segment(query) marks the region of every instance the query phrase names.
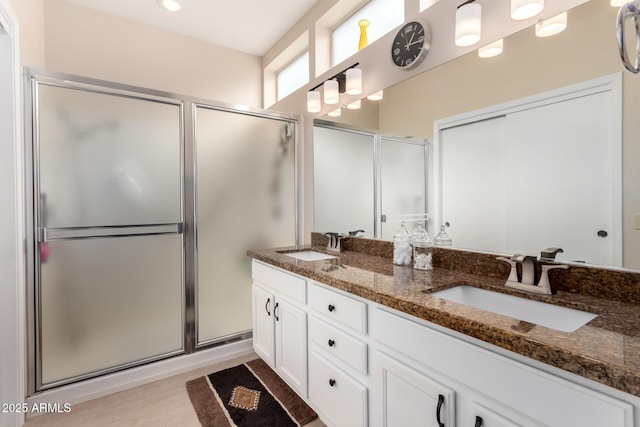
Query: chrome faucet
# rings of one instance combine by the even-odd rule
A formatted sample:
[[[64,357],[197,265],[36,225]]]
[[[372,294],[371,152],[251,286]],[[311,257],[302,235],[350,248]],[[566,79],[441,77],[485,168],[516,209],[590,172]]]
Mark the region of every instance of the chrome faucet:
[[[542,250],[540,255],[540,259],[543,260],[554,261],[558,253],[562,253],[564,252],[562,248],[551,247]]]
[[[330,238],[327,245],[327,250],[335,252],[343,252],[344,250],[342,246],[342,239],[347,236],[334,232],[329,232],[324,234]]]
[[[549,295],[554,293],[551,287],[548,275],[548,271],[555,268],[566,269],[570,266],[566,265],[540,265],[541,273],[538,278],[538,261],[536,257],[519,254],[514,254],[510,259],[503,257],[498,257],[496,259],[509,263],[511,267],[510,275],[505,283],[505,287]],[[521,267],[519,273],[517,266]]]

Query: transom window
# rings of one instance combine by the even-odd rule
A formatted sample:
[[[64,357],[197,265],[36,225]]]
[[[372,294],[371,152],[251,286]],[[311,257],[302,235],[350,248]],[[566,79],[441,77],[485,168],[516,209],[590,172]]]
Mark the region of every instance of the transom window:
[[[309,52],[306,51],[287,66],[282,69],[277,75],[276,81],[277,89],[277,100],[280,100],[304,85],[309,81]]]

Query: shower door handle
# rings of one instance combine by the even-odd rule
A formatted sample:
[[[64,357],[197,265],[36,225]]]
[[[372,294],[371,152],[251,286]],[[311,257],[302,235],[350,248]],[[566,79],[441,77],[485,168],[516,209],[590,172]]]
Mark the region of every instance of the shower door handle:
[[[625,4],[619,9],[617,17],[617,29],[616,33],[620,57],[625,68],[630,72],[637,75],[640,71],[640,1],[636,0]],[[636,47],[635,65],[632,63],[627,54],[627,50],[625,36],[625,23],[627,19],[633,19],[635,29]]]
[[[173,234],[183,234],[184,230],[184,223],[157,224],[149,224],[114,226],[73,227],[39,227],[37,230],[37,236],[38,242],[43,243],[53,241],[73,240],[99,238],[116,237],[147,236]]]

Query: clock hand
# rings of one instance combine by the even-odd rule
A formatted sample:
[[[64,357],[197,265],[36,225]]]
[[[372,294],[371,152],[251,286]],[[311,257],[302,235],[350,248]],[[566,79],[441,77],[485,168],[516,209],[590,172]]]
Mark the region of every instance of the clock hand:
[[[409,50],[409,45],[410,47],[413,43],[412,42],[415,35],[415,33],[412,33],[411,36],[410,40],[408,42],[405,46],[406,49]]]

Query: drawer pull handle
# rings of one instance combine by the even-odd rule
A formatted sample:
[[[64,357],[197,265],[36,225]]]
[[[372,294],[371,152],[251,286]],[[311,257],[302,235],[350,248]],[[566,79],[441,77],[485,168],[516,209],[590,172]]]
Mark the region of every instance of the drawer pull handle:
[[[335,310],[335,306],[330,304],[328,306],[328,310],[329,312],[333,312]]]
[[[474,427],[481,427],[483,424],[483,420],[480,416],[476,416],[475,425]]]
[[[333,347],[335,345],[335,341],[331,339],[329,339],[328,342],[329,347]]]
[[[276,321],[279,321],[279,317],[277,315],[276,311],[279,305],[279,302],[276,302],[274,309],[274,316]]]
[[[330,379],[329,381],[329,385],[332,387],[334,387],[336,383],[337,382],[333,379]]]
[[[440,394],[438,397],[438,399],[436,415],[437,422],[439,427],[445,427],[445,424],[441,422],[441,410],[445,400],[444,396]]]
[[[265,307],[266,313],[267,311],[268,316],[272,315],[271,314],[268,308],[269,306],[270,301],[270,297],[269,297],[266,302]]]

